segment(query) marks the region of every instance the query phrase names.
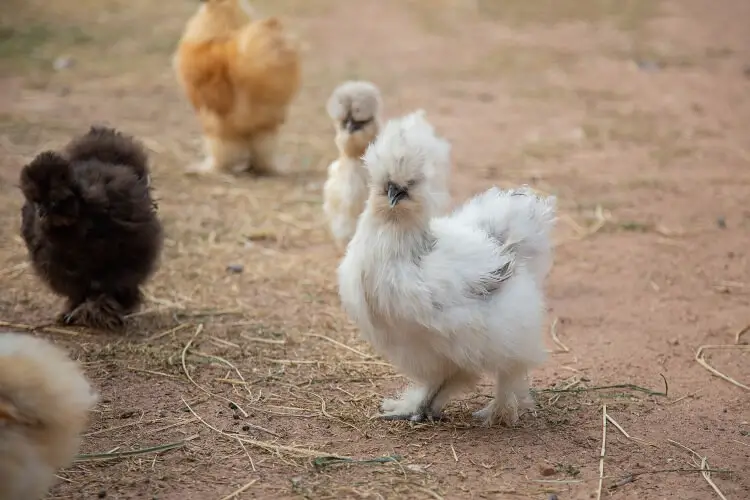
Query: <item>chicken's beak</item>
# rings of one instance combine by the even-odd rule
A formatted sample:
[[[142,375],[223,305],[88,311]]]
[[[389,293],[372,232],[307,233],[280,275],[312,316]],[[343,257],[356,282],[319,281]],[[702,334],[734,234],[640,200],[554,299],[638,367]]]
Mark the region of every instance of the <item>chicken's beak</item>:
[[[350,118],[348,118],[345,123],[346,130],[351,134],[355,132],[360,129],[359,123]]]
[[[404,198],[408,198],[408,191],[392,182],[388,182],[387,193],[390,202],[390,206],[393,207],[397,204]]]
[[[362,129],[372,121],[372,119],[369,119],[360,121],[356,120],[349,114],[345,119],[343,124],[345,129],[347,130],[350,135]]]

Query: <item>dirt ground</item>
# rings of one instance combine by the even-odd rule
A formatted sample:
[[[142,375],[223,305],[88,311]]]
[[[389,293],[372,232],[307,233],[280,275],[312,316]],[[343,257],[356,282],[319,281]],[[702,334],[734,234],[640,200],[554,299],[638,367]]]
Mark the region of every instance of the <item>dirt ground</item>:
[[[267,179],[190,178],[182,172],[201,157],[199,127],[176,85],[169,61],[183,24],[198,1],[96,0],[7,0],[0,18],[0,320],[17,328],[47,325],[63,305],[30,272],[18,232],[21,200],[16,181],[22,164],[43,148],[59,146],[94,122],[107,122],[141,138],[153,152],[154,182],[168,236],[160,270],[147,288],[149,304],[132,318],[127,336],[47,327],[36,331],[64,346],[83,364],[101,396],[77,464],[61,473],[51,498],[227,499],[232,498],[479,498],[586,499],[598,497],[604,409],[607,416],[602,498],[750,499],[750,392],[710,373],[694,359],[700,345],[729,346],[705,352],[705,361],[725,375],[750,386],[750,335],[735,337],[750,321],[750,99],[750,2],[739,0],[561,0],[557,1],[289,0],[256,2],[261,11],[280,15],[305,43],[305,82],[281,141],[285,175]],[[335,157],[332,129],[323,107],[334,85],[347,78],[371,79],[382,88],[388,117],[421,107],[454,148],[453,192],[456,203],[492,185],[528,184],[558,196],[561,208],[555,264],[548,283],[551,359],[532,375],[539,411],[524,415],[518,428],[479,428],[469,416],[492,394],[489,382],[448,405],[446,422],[425,425],[373,420],[381,398],[397,391],[405,381],[369,349],[340,309],[334,277],[339,257],[322,218],[321,189],[327,164]],[[707,480],[697,471],[704,456],[712,472]],[[242,273],[228,273],[229,265],[243,265]]]

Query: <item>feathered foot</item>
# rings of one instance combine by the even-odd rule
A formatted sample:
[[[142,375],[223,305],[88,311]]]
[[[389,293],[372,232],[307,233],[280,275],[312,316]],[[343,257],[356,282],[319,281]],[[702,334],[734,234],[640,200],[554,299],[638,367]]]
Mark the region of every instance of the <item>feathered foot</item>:
[[[188,175],[206,175],[214,172],[216,169],[214,160],[210,157],[206,157],[203,161],[188,166],[185,172]]]
[[[491,426],[497,421],[510,427],[514,426],[519,421],[519,410],[531,410],[535,408],[535,403],[529,392],[528,382],[524,375],[515,376],[506,372],[502,372],[497,375],[495,397],[491,403],[484,408],[473,413],[474,418],[482,420],[484,426]]]
[[[242,141],[234,141],[212,136],[204,136],[204,153],[205,155],[203,160],[188,167],[186,171],[187,175],[207,175],[215,173],[233,174],[237,170],[241,170],[247,167],[251,154],[248,145]]]
[[[276,133],[264,133],[251,139],[248,146],[250,153],[250,158],[247,164],[246,172],[252,175],[259,177],[271,176],[277,173],[275,153],[277,144],[277,137]]]
[[[69,312],[63,313],[58,319],[59,322],[66,325],[78,325],[92,328],[115,331],[121,330],[125,324],[122,307],[118,302],[109,297],[102,296],[95,299],[86,301],[82,303]]]
[[[377,417],[383,420],[409,420],[414,422],[437,421],[442,418],[442,412],[433,408],[436,397],[440,393],[442,386],[432,389],[423,386],[409,387],[403,394],[401,399],[386,399],[382,402],[381,407],[382,414]]]

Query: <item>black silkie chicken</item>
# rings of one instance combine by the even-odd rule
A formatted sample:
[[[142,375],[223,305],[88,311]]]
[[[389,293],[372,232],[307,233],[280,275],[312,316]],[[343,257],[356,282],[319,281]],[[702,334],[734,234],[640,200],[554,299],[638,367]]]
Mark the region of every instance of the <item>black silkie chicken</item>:
[[[20,184],[25,200],[22,210],[22,234],[35,272],[54,292],[67,298],[66,308],[58,318],[60,323],[112,330],[123,328],[125,315],[137,309],[142,301],[141,286],[155,271],[163,240],[163,231],[151,193],[147,151],[135,139],[111,128],[94,126],[85,134],[72,140],[61,152],[47,151],[41,153],[21,171]]]

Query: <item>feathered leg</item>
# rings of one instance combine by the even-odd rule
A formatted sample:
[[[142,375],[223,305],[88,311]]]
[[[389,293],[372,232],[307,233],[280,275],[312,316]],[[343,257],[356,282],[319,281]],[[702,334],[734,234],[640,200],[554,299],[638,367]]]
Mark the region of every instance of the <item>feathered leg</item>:
[[[419,385],[411,386],[405,390],[400,399],[385,399],[381,405],[381,409],[384,413],[378,417],[385,420],[410,420],[416,422],[421,422],[425,420],[432,420],[440,416],[432,414],[432,405],[436,397],[442,389],[443,382],[438,384],[427,386]]]
[[[472,383],[476,381],[476,377],[465,373],[457,373],[438,383],[423,386],[419,385],[410,387],[405,391],[400,399],[387,399],[382,402],[381,409],[384,413],[381,418],[387,420],[410,420],[418,422],[426,420],[439,420],[442,416],[442,409],[448,401],[450,397]]]
[[[248,164],[251,158],[251,153],[247,144],[241,141],[233,141],[211,136],[204,136],[205,159],[200,163],[189,168],[187,173],[198,174],[206,174],[215,172],[232,173],[234,169],[238,169]]]
[[[473,414],[475,418],[483,420],[484,426],[490,426],[497,420],[506,425],[511,426],[517,424],[519,409],[532,409],[535,404],[529,393],[529,387],[525,368],[517,364],[505,367],[497,372],[496,376],[495,397],[489,405]]]
[[[85,301],[72,311],[63,317],[63,323],[70,325],[78,325],[107,330],[121,330],[124,326],[124,311],[122,305],[111,296],[103,295],[98,296],[98,297]]]
[[[59,314],[57,318],[57,322],[61,324],[68,324],[67,318],[85,301],[85,296],[78,296],[74,297],[68,297],[65,307],[62,313]]]
[[[275,155],[278,139],[277,131],[273,130],[266,132],[262,132],[257,135],[253,136],[249,142],[250,158],[248,164],[247,171],[255,175],[269,175],[275,172],[276,168]]]

